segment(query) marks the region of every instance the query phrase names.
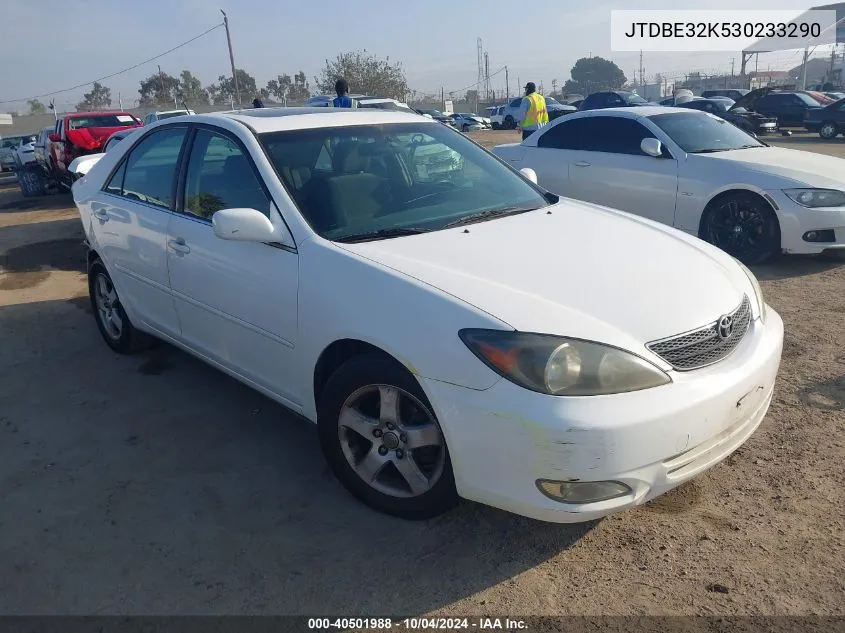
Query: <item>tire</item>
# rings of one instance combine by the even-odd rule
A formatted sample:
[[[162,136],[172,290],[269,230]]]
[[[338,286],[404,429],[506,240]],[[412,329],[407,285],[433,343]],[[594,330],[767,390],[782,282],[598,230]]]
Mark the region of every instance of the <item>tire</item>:
[[[109,274],[101,260],[97,259],[90,265],[88,274],[89,294],[92,310],[99,330],[107,345],[114,351],[121,354],[130,354],[148,348],[152,342],[151,337],[135,328],[124,311]]]
[[[825,251],[821,254],[821,258],[826,261],[838,263],[845,263],[845,250],[834,250],[833,249]]]
[[[503,122],[503,128],[508,130],[515,129],[516,123],[514,119],[511,115],[507,115]]]
[[[459,503],[451,463],[442,432],[428,401],[414,377],[396,361],[379,355],[365,354],[351,359],[337,369],[324,387],[318,405],[318,431],[323,452],[330,467],[343,486],[356,498],[377,511],[409,520],[426,520],[443,514]],[[397,403],[394,416],[384,404]]]
[[[819,136],[824,139],[829,140],[833,139],[837,136],[839,132],[836,123],[832,122],[824,122],[821,127],[819,131]]]
[[[719,196],[710,202],[705,209],[701,222],[700,237],[748,265],[762,264],[775,256],[780,250],[780,231],[778,219],[771,206],[762,198],[755,193],[738,191]]]
[[[499,130],[501,127],[499,123],[492,123],[491,126],[493,130]]]

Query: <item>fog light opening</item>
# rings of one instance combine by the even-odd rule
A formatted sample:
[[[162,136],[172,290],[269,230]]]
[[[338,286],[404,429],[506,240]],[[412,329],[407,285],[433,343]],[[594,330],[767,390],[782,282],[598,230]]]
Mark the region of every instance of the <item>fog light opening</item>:
[[[585,482],[575,481],[555,481],[542,479],[535,482],[541,493],[555,501],[571,504],[584,504],[601,502],[628,495],[632,492],[631,488],[622,482],[612,481]]]
[[[822,230],[815,230],[807,231],[802,237],[803,241],[817,243],[835,242],[835,233],[833,229],[826,229]]]

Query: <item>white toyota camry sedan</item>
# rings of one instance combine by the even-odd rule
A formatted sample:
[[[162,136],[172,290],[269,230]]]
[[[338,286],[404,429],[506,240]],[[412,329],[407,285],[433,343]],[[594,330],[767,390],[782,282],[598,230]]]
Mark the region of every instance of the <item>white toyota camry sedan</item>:
[[[406,518],[428,518],[445,511],[463,497],[549,522],[582,522],[643,503],[719,463],[751,436],[768,410],[781,357],[783,326],[780,317],[766,305],[755,277],[736,260],[709,244],[660,224],[590,204],[560,199],[536,186],[532,172],[519,173],[464,136],[428,118],[400,112],[293,108],[255,110],[171,119],[142,128],[100,158],[72,188],[87,238],[90,299],[104,342],[119,354],[139,350],[155,336],[183,349],[315,422],[326,458],[344,487],[372,508]]]
[[[845,255],[845,160],[815,153],[771,147],[717,116],[687,109],[652,106],[596,110],[572,114],[547,126],[521,143],[498,146],[492,151],[518,169],[531,168],[536,172],[540,185],[560,195],[624,210],[677,228],[708,241],[749,264],[761,263],[781,251],[788,253]]]

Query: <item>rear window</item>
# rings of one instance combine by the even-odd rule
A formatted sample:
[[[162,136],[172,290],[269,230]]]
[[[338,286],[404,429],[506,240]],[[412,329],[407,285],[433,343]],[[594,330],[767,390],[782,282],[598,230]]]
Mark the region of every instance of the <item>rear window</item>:
[[[187,112],[183,111],[179,112],[174,112],[164,113],[158,114],[158,119],[161,120],[170,118],[174,117],[187,115]]]
[[[68,119],[68,125],[70,130],[86,128],[109,127],[117,127],[134,125],[138,122],[134,117],[128,114],[110,114],[106,115],[94,115],[82,117],[76,117]]]

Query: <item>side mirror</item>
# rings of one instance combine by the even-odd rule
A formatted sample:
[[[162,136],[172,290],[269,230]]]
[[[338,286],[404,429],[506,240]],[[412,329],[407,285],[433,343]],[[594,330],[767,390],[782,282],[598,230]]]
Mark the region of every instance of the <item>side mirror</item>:
[[[259,211],[249,208],[232,208],[218,211],[212,216],[212,225],[214,233],[218,238],[235,241],[260,242],[273,242],[279,240],[279,235],[268,217]]]
[[[640,148],[645,153],[650,156],[657,158],[662,158],[662,144],[657,138],[644,138],[641,142]]]
[[[50,133],[48,139],[52,142],[60,142],[61,138],[59,134],[55,133]]]
[[[520,173],[533,183],[538,185],[538,180],[536,172],[530,168],[524,168],[520,169]]]

